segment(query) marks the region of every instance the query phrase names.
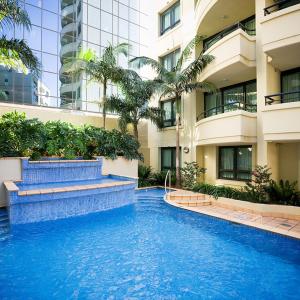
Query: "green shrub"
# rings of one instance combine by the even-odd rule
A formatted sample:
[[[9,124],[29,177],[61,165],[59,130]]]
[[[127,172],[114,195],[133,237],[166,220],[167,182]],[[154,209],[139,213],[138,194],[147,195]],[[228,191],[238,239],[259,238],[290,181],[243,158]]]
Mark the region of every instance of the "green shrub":
[[[152,170],[150,166],[146,166],[141,164],[139,164],[138,169],[138,178],[139,176],[138,182],[138,186],[140,187],[144,187],[152,185],[151,180]]]
[[[167,171],[160,171],[152,174],[153,182],[156,184],[154,185],[159,185],[164,186],[165,184],[165,180],[167,173]],[[176,183],[176,176],[175,169],[172,173],[171,171],[171,184],[173,187]],[[168,183],[169,185],[169,180]]]
[[[270,170],[271,169],[266,166],[256,166],[256,167],[252,173],[252,177],[253,177],[251,181],[246,183],[245,191],[248,193],[249,198],[251,198],[260,203],[267,203],[268,201],[268,197],[267,190],[271,182],[271,174]]]
[[[204,183],[198,183],[194,185],[193,190],[193,191],[210,195],[217,199],[221,197],[229,198],[239,200],[249,200],[248,195],[244,190],[240,190],[235,188],[222,186],[218,186],[210,184]]]
[[[296,191],[297,182],[294,182],[290,183],[287,179],[286,181],[280,180],[278,184],[276,182],[272,180],[268,188],[267,189],[267,194],[268,192],[270,202],[275,203],[289,205],[299,205],[299,192]]]
[[[183,188],[191,190],[193,187],[197,182],[197,177],[205,173],[206,169],[199,166],[197,162],[194,161],[189,163],[187,162],[183,163],[186,165],[182,168],[181,169],[181,175]]]
[[[38,159],[42,156],[57,156],[62,158],[71,159],[81,156],[86,159],[90,159],[96,156],[103,156],[114,159],[118,156],[123,156],[127,159],[138,159],[142,160],[142,156],[138,151],[140,144],[132,135],[122,133],[117,130],[108,131],[103,129],[92,126],[86,126],[76,127],[69,123],[58,121],[50,121],[44,124],[36,119],[27,119],[24,113],[13,112],[3,115],[0,119],[0,157],[10,156],[14,157],[21,156],[29,156],[33,159]]]
[[[4,115],[0,118],[0,157],[4,157],[29,156],[33,155],[38,158],[40,150],[44,147],[45,141],[45,127],[43,123],[36,119],[27,119],[24,113],[11,112]]]

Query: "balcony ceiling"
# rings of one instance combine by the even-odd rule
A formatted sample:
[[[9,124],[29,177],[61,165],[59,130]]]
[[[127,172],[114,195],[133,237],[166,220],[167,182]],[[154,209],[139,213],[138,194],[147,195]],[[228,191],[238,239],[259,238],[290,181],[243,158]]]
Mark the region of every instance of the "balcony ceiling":
[[[209,36],[221,31],[225,28],[229,26],[255,14],[255,0],[211,0],[210,3],[211,6],[207,13],[205,10],[204,16],[200,16],[197,26],[198,26],[198,34]]]

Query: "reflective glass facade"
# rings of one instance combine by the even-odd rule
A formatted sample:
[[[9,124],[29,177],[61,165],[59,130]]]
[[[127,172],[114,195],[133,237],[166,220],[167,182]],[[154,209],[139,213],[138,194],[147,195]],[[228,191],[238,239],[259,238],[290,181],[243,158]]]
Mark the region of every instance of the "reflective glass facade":
[[[71,76],[65,72],[65,63],[77,54],[80,48],[85,49],[90,48],[94,50],[97,55],[101,55],[104,47],[109,43],[116,44],[126,42],[131,45],[129,58],[119,57],[119,65],[127,67],[128,59],[141,54],[141,50],[147,47],[141,43],[141,37],[147,29],[141,26],[141,20],[147,18],[140,5],[140,0],[27,0],[19,2],[28,11],[32,24],[32,31],[27,31],[20,27],[16,27],[8,32],[0,32],[8,38],[24,38],[37,56],[42,65],[42,70],[38,78],[2,68],[0,70],[0,89],[6,92],[6,97],[0,100],[14,103],[82,110],[99,112],[99,104],[102,94],[101,85],[89,81],[83,76]],[[108,86],[108,94],[115,91],[116,87]]]

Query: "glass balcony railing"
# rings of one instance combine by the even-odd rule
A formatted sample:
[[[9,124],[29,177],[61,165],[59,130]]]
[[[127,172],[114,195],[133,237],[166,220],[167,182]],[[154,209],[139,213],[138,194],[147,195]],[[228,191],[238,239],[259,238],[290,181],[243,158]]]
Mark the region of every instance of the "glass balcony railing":
[[[300,0],[280,0],[278,1],[277,1],[273,4],[269,6],[264,8],[264,14],[265,16],[270,14],[276,11],[292,6],[298,4],[300,4]]]
[[[251,36],[255,36],[256,34],[255,17],[253,16],[235,24],[230,26],[218,33],[204,40],[203,45],[203,50],[205,51],[209,49],[210,47],[223,38],[238,29],[241,29]]]
[[[265,96],[265,104],[268,105],[279,104],[283,103],[300,102],[300,89],[296,91],[295,91],[279,93]]]

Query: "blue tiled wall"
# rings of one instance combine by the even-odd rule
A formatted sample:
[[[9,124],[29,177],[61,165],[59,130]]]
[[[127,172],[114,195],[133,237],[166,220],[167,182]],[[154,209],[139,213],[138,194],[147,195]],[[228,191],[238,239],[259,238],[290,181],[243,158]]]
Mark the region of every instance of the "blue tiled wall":
[[[110,186],[99,188],[88,188],[79,190],[56,192],[28,195],[18,195],[17,191],[8,193],[10,224],[19,224],[50,220],[86,214],[116,208],[133,203],[135,201],[134,192],[137,183],[136,180],[120,176],[114,176],[120,181],[133,181],[125,185]],[[102,172],[102,159],[100,158],[95,161],[65,162],[44,162],[32,163],[25,159],[22,160],[22,178],[24,183],[28,184],[47,183],[71,181],[76,182],[77,181],[91,179],[100,179],[103,177]],[[82,185],[82,183],[77,184]]]
[[[32,163],[27,159],[22,159],[22,179],[24,183],[36,183],[55,182],[74,181],[79,180],[96,179],[100,179],[102,176],[102,159],[98,157],[97,161],[67,162],[64,163],[60,162],[44,162]]]

